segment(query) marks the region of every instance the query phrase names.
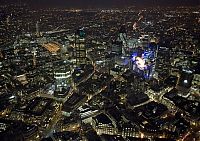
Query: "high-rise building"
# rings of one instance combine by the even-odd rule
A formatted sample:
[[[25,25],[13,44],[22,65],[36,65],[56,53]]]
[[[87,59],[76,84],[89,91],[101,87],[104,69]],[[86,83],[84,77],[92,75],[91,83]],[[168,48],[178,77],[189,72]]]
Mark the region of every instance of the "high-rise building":
[[[10,18],[12,17],[8,16],[7,16],[6,20],[6,24],[9,25],[10,23]]]
[[[122,55],[122,50],[123,42],[121,41],[113,41],[112,44],[112,50],[111,50],[113,54],[120,55]]]
[[[36,66],[36,60],[37,52],[36,48],[33,48],[32,52],[33,54],[33,66]]]
[[[110,71],[113,67],[114,69],[115,63],[115,56],[112,52],[111,54],[107,54],[105,57],[105,72],[109,73],[110,75]]]
[[[62,62],[66,64],[65,65],[64,67],[59,67],[54,70],[54,75],[55,81],[56,91],[62,91],[62,89],[68,89],[66,88],[70,87],[71,79],[71,72],[69,64],[67,64],[64,62]]]
[[[132,54],[132,58],[131,58],[132,60],[130,64],[130,69],[133,70],[133,71],[138,73],[146,79],[148,79],[152,78],[155,72],[155,67],[157,52],[158,47],[159,46],[150,44],[146,47],[142,48],[138,48],[134,50]]]
[[[39,21],[37,21],[36,24],[36,36],[40,36],[40,30],[39,25]]]
[[[186,93],[189,92],[190,87],[192,86],[192,82],[194,77],[194,75],[192,71],[182,71],[179,76],[178,82],[177,85],[177,89],[181,91]]]
[[[87,60],[86,56],[86,52],[85,41],[85,33],[83,29],[80,29],[76,31],[75,36],[75,53],[76,61],[76,65],[86,64],[86,58]]]
[[[170,65],[171,67],[170,56],[170,52],[169,48],[165,47],[159,47],[157,55],[156,62],[155,70],[157,73],[159,78],[163,78],[164,79],[163,77],[166,77],[170,75],[171,68]]]
[[[127,51],[128,46],[127,41],[127,35],[125,25],[122,25],[119,30],[118,36],[116,41],[118,42],[122,42],[122,54],[125,55]]]

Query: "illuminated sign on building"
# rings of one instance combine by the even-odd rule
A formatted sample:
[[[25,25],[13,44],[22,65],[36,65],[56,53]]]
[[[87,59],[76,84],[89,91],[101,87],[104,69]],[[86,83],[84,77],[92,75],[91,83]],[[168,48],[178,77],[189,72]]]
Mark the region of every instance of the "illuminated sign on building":
[[[144,50],[138,50],[134,51],[131,57],[132,63],[132,70],[139,73],[144,76],[144,78],[148,79],[152,77],[154,72],[155,64],[155,56],[156,51],[152,50],[148,48],[149,49],[142,51]]]

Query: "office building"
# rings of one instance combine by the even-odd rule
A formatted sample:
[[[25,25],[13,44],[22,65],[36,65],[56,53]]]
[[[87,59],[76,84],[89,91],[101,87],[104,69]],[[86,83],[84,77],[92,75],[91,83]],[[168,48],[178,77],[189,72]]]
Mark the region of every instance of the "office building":
[[[83,29],[80,29],[76,31],[75,36],[75,53],[76,61],[76,65],[78,65],[78,66],[82,64],[86,64],[86,53],[85,38],[85,33]]]

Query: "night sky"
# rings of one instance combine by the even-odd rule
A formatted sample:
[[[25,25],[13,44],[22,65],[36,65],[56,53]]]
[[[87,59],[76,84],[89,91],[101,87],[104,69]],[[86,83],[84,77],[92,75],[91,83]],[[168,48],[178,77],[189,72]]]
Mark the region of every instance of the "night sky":
[[[20,2],[24,3],[24,2],[34,7],[79,7],[83,8],[94,7],[122,7],[134,5],[137,6],[144,6],[142,7],[151,6],[188,6],[195,6],[200,4],[200,0],[0,0],[0,4],[11,3],[20,3]]]

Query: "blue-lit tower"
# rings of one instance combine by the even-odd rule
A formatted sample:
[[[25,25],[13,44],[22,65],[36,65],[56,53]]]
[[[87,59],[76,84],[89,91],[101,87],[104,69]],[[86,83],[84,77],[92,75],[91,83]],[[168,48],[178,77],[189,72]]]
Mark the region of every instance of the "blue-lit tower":
[[[155,67],[157,54],[158,46],[155,42],[152,42],[148,44],[149,45],[142,48],[136,48],[133,52],[131,56],[131,62],[130,69],[135,72],[139,74],[145,78],[145,79],[149,79],[152,78],[155,72]]]

